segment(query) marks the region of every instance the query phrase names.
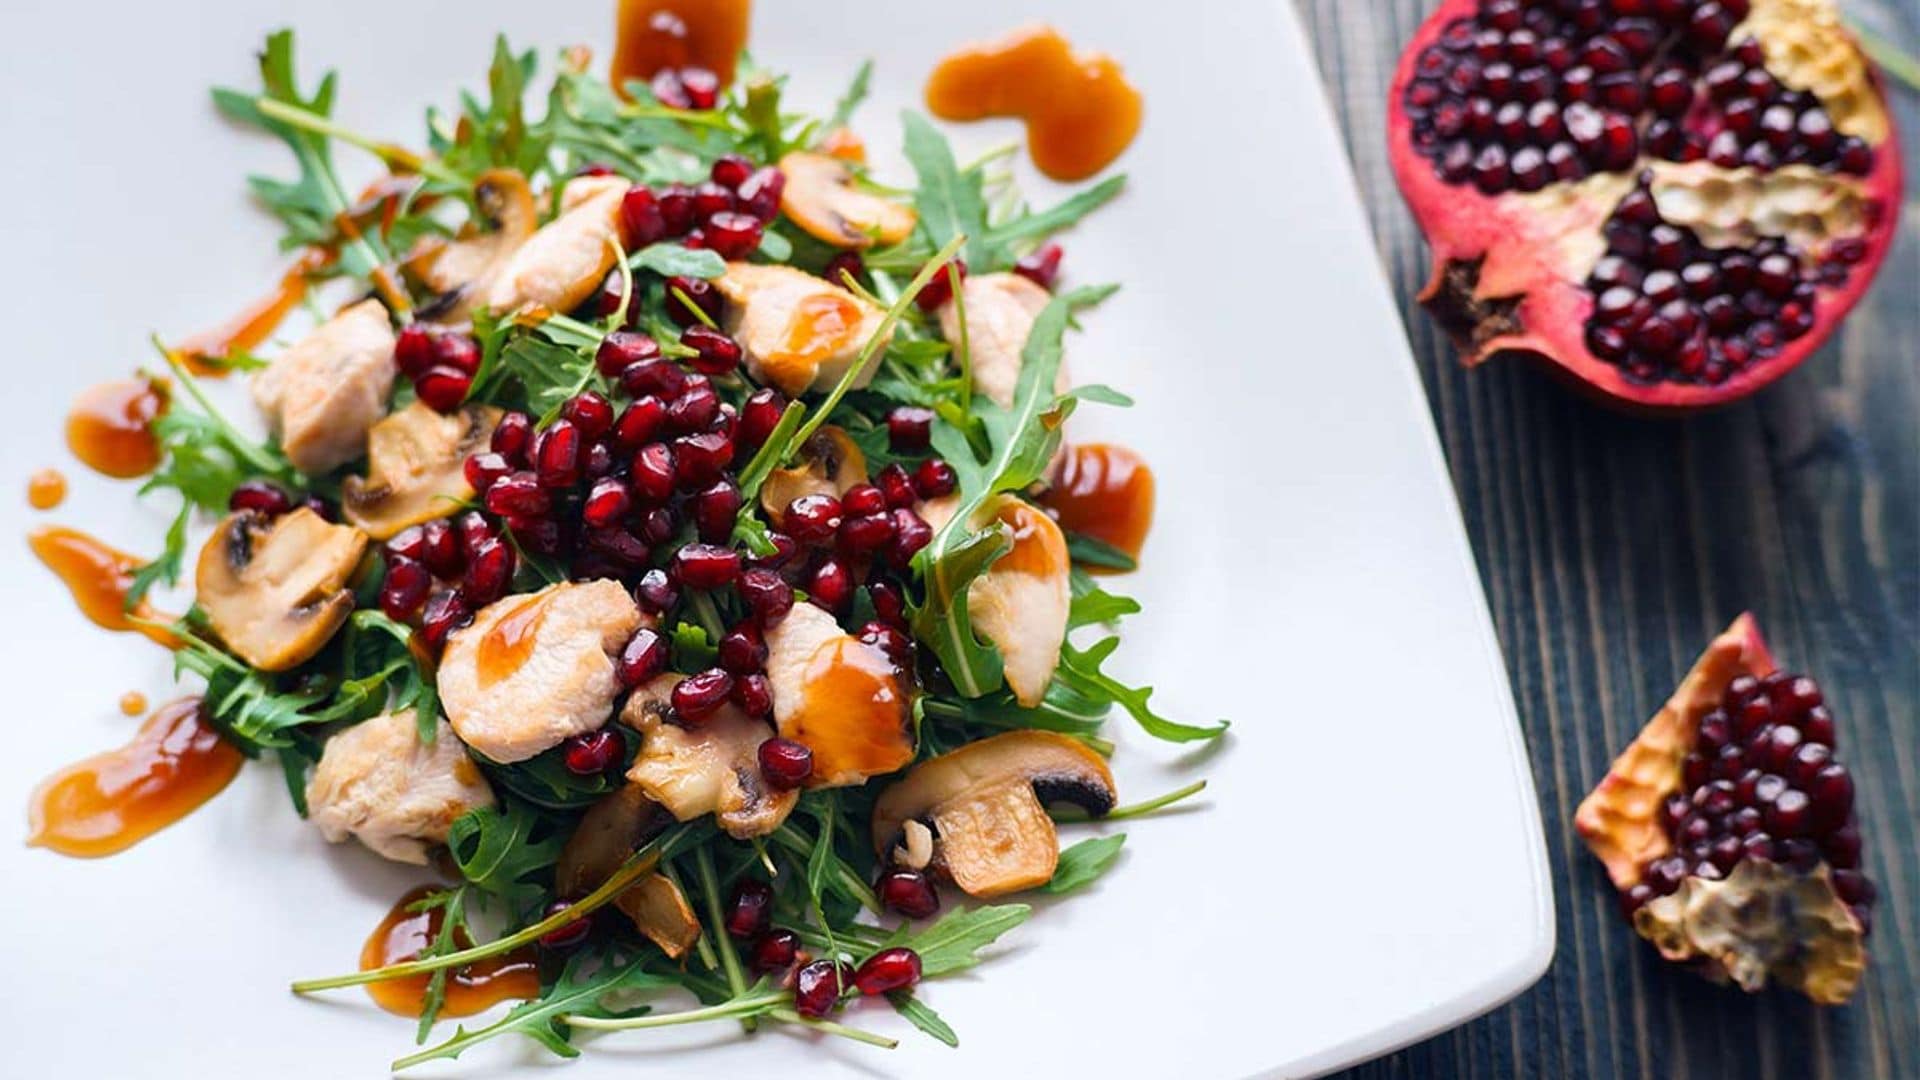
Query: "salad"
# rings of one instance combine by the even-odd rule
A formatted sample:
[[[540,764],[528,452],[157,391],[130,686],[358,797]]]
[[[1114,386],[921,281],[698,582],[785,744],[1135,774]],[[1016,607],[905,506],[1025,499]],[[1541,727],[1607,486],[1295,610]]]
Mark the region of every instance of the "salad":
[[[417,1017],[420,1050],[394,1062],[402,1069],[514,1031],[568,1057],[580,1032],[714,1021],[794,1025],[882,1046],[854,1003],[877,996],[934,1039],[958,1045],[917,984],[961,969],[1033,913],[1020,895],[1072,893],[1116,863],[1123,834],[1061,842],[1060,823],[1141,815],[1196,794],[1203,782],[1124,806],[1107,762],[1112,714],[1172,743],[1217,739],[1227,726],[1179,723],[1106,669],[1116,622],[1140,609],[1093,572],[1131,569],[1152,505],[1146,469],[1121,447],[1067,446],[1062,426],[1080,405],[1126,406],[1118,390],[1073,381],[1062,357],[1070,331],[1116,288],[1065,284],[1055,235],[1121,193],[1118,175],[1041,209],[1012,190],[1004,152],[964,166],[928,120],[901,115],[911,182],[896,188],[869,174],[853,118],[869,83],[865,66],[828,116],[796,115],[783,102],[784,81],[742,56],[729,84],[703,66],[668,66],[615,88],[570,49],[541,94],[535,55],[497,44],[483,91],[428,114],[425,144],[413,150],[342,128],[330,116],[337,84],[297,80],[291,32],[268,38],[256,88],[216,90],[220,112],[286,143],[295,171],[249,182],[301,259],[290,279],[318,325],[283,348],[210,352],[160,345],[157,463],[141,492],[181,502],[161,555],[129,566],[123,609],[205,687],[196,699],[156,715],[182,749],[276,762],[295,808],[331,840],[442,871],[445,880],[408,895],[367,942],[359,971],[294,983],[303,995],[364,984],[385,1008]],[[271,436],[258,440],[214,405],[202,379],[242,374]],[[500,1019],[427,1046],[437,1021],[520,998]],[[335,159],[364,152],[388,174],[355,198]],[[195,602],[178,620],[156,614],[148,592],[190,580]],[[56,783],[37,796],[36,834],[65,797]]]

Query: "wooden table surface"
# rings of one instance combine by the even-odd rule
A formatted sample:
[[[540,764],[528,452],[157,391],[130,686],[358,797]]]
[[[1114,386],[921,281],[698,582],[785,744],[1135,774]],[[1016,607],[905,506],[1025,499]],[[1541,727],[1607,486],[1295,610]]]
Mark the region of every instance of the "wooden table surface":
[[[1470,373],[1412,299],[1427,274],[1427,249],[1398,195],[1387,161],[1382,118],[1395,57],[1435,0],[1293,0],[1315,44],[1325,84],[1344,131],[1384,264],[1400,301],[1501,640],[1536,778],[1556,896],[1558,951],[1545,977],[1513,1002],[1466,1025],[1342,1075],[1355,1078],[1403,1077],[1920,1078],[1920,571],[1920,156],[1910,149],[1901,237],[1872,291],[1822,352],[1754,399],[1680,422],[1616,416],[1574,396],[1532,366],[1499,362]],[[1867,977],[1850,1005],[1824,1010],[1791,993],[1740,994],[1666,966],[1623,920],[1602,870],[1570,831],[1574,807],[1673,687],[1706,642],[1742,610],[1753,610],[1783,666],[1818,678],[1841,723],[1840,755],[1855,771],[1868,871],[1880,888]],[[1911,54],[1920,51],[1920,7],[1911,0],[1847,0],[1847,10]],[[1920,143],[1920,96],[1896,88],[1896,113],[1908,148]]]

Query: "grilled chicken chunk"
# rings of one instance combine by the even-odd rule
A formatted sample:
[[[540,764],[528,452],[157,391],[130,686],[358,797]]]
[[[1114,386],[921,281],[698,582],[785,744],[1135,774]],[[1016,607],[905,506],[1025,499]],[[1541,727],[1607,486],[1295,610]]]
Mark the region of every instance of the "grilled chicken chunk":
[[[940,307],[938,314],[943,336],[957,351],[961,346],[960,306],[964,304],[966,333],[975,387],[1003,408],[1012,406],[1026,341],[1039,314],[1053,298],[1046,290],[1021,275],[1001,272],[985,274],[963,280],[960,303],[950,300]],[[1065,393],[1072,386],[1063,362],[1055,382],[1056,393]]]
[[[615,263],[616,250],[612,242],[620,238],[620,207],[629,182],[617,177],[579,177],[569,181],[563,190],[560,215],[528,237],[496,271],[488,287],[486,306],[497,313],[533,305],[561,313],[574,309],[592,293]]]
[[[727,300],[726,330],[741,343],[749,370],[758,381],[770,383],[792,396],[835,385],[883,323],[885,314],[875,306],[837,286],[792,267],[733,262],[715,285]],[[852,384],[856,388],[867,386],[878,363],[871,358],[867,368]],[[887,346],[885,340],[875,349],[875,356]]]
[[[447,722],[438,720],[433,743],[421,744],[414,710],[378,715],[329,738],[306,789],[309,817],[329,841],[339,843],[351,836],[381,856],[404,863],[425,864],[429,847],[445,843],[452,822],[471,809],[493,805],[495,796]]]
[[[326,473],[364,454],[369,431],[384,415],[396,372],[394,361],[395,336],[384,305],[371,298],[348,307],[285,352],[254,378],[251,391],[294,466],[307,474]]]

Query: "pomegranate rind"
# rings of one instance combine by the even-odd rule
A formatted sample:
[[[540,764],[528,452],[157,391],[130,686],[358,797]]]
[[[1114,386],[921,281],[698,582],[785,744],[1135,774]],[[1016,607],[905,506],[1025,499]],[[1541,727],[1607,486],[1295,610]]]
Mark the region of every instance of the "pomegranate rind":
[[[1714,982],[1731,982],[1747,992],[1758,992],[1771,980],[1800,991],[1821,1005],[1845,1003],[1858,986],[1867,962],[1863,931],[1835,890],[1825,866],[1800,874],[1767,860],[1748,858],[1739,862],[1724,881],[1689,876],[1674,893],[1651,900],[1634,914],[1635,929],[1669,961],[1688,964]]]
[[[1894,241],[1904,189],[1900,148],[1894,126],[1885,120],[1885,84],[1840,22],[1831,0],[1761,0],[1734,35],[1754,34],[1766,52],[1768,70],[1785,84],[1809,90],[1852,133],[1860,134],[1874,149],[1874,169],[1852,182],[1879,203],[1879,219],[1859,235],[1867,247],[1844,286],[1817,291],[1812,329],[1767,358],[1731,372],[1718,384],[1632,380],[1623,368],[1593,355],[1585,345],[1585,325],[1594,304],[1583,283],[1599,252],[1601,227],[1642,166],[1661,170],[1670,164],[1645,158],[1632,172],[1604,174],[1533,193],[1507,192],[1489,197],[1469,185],[1447,184],[1414,146],[1403,105],[1421,51],[1438,40],[1450,22],[1475,15],[1478,0],[1444,0],[1403,49],[1389,92],[1388,157],[1399,187],[1432,251],[1432,273],[1417,299],[1449,334],[1468,368],[1509,354],[1544,366],[1548,371],[1603,404],[1640,415],[1680,415],[1741,400],[1786,375],[1820,347],[1867,290]],[[1575,225],[1589,230],[1590,244],[1569,238]],[[1820,12],[1815,31],[1800,25]],[[1546,199],[1557,191],[1564,206],[1556,208]],[[1778,17],[1772,9],[1806,9]],[[1813,55],[1815,45],[1840,56]]]

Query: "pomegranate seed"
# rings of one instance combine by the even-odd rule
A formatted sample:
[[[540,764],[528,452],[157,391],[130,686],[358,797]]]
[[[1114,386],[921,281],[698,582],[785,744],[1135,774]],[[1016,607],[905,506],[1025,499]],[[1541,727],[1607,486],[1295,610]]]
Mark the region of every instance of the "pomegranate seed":
[[[896,626],[905,627],[905,603],[903,593],[897,585],[884,581],[871,583],[867,588],[878,619]]]
[[[677,109],[689,110],[694,107],[692,98],[685,87],[677,70],[672,68],[665,68],[655,73],[649,82],[649,90],[660,104]]]
[[[680,395],[667,405],[666,426],[675,433],[688,434],[704,431],[714,422],[719,413],[719,398],[710,381],[703,375],[695,375],[687,378]]]
[[[465,334],[448,332],[436,335],[433,339],[433,366],[452,368],[470,377],[478,371],[482,357],[481,349],[473,338]]]
[[[878,648],[887,655],[897,668],[907,670],[912,667],[914,658],[914,646],[911,638],[900,628],[890,623],[876,619],[863,625],[857,636],[860,641]]]
[[[762,742],[757,750],[760,768],[769,785],[777,790],[790,790],[800,787],[813,773],[813,755],[811,749],[800,742],[782,737],[775,737]]]
[[[671,506],[661,506],[648,511],[642,518],[638,528],[639,535],[649,543],[657,545],[665,544],[675,536],[679,527],[680,519]]]
[[[572,486],[580,480],[584,442],[582,432],[568,419],[560,418],[543,432],[535,452],[535,471],[540,484],[547,488],[563,488]]]
[[[617,673],[622,688],[630,690],[649,682],[666,670],[669,659],[669,648],[666,638],[655,629],[644,627],[637,631],[624,648],[617,663]]]
[[[747,560],[749,565],[771,569],[778,569],[787,565],[799,551],[799,543],[787,534],[775,531],[767,533],[767,540],[774,549],[772,553],[763,556],[757,555],[750,555]]]
[[[786,397],[770,387],[757,390],[746,399],[740,414],[737,438],[740,445],[755,451],[765,443],[778,423],[787,405]]]
[[[672,708],[684,720],[692,723],[704,719],[725,703],[733,689],[734,681],[731,674],[720,668],[712,668],[680,680],[671,693]]]
[[[709,376],[721,376],[733,372],[740,363],[742,351],[738,342],[717,330],[701,325],[686,327],[679,340],[683,346],[695,350],[697,354],[689,363],[698,371]]]
[[[293,496],[279,486],[263,480],[251,479],[236,485],[229,497],[227,505],[230,512],[250,511],[272,516],[276,516],[291,511],[295,504]]]
[[[578,776],[597,776],[620,764],[624,753],[624,741],[617,732],[608,728],[571,736],[564,744],[563,764],[568,771]]]
[[[839,965],[827,960],[820,960],[804,965],[796,975],[794,990],[794,1009],[802,1016],[814,1019],[825,1018],[838,1005],[842,992],[842,980]]]
[[[749,622],[743,622],[734,627],[722,636],[717,646],[718,661],[721,667],[737,675],[747,675],[764,669],[768,653],[767,646],[758,628]]]
[[[679,69],[678,73],[681,85],[693,109],[700,110],[712,109],[716,105],[720,85],[718,75],[707,68],[690,66]]]
[[[918,498],[911,478],[903,466],[895,462],[883,468],[875,478],[875,482],[885,495],[888,506],[897,509],[912,507]]]
[[[628,405],[615,422],[610,434],[613,446],[623,452],[632,454],[656,435],[662,426],[665,416],[665,406],[658,398],[648,395],[639,397]]]
[[[461,514],[456,523],[456,530],[463,550],[470,562],[485,544],[499,539],[499,533],[483,514],[474,509]]]
[[[539,944],[546,949],[557,951],[569,950],[583,943],[591,933],[592,928],[591,911],[581,917],[565,924],[539,937]],[[550,918],[569,911],[573,904],[564,900],[555,900],[543,910],[543,918]]]
[[[733,456],[733,442],[729,436],[719,431],[708,431],[695,435],[685,436],[674,440],[676,486],[683,490],[692,490],[711,484],[723,475]]]
[[[765,568],[752,568],[742,572],[737,583],[737,588],[742,600],[754,617],[764,626],[770,627],[778,624],[791,609],[794,597],[791,586],[774,570]]]
[[[807,589],[810,601],[831,612],[842,610],[851,598],[852,586],[851,574],[843,563],[833,557],[822,561],[810,577]]]
[[[454,590],[443,590],[433,594],[428,600],[422,614],[421,633],[424,640],[432,649],[442,648],[450,633],[471,621],[472,613]]]
[[[751,214],[761,222],[770,224],[778,215],[786,179],[781,171],[770,165],[757,170],[740,185],[737,192],[741,209]]]
[[[751,214],[728,210],[716,213],[707,219],[705,234],[708,246],[723,257],[732,260],[744,259],[758,248],[762,240],[763,226],[761,219]]]
[[[787,507],[783,521],[785,530],[801,542],[818,544],[830,541],[838,531],[842,520],[842,508],[838,498],[825,494],[811,494],[794,499]]]
[[[520,471],[501,478],[488,489],[484,500],[487,510],[502,516],[537,518],[547,513],[551,505],[550,498],[532,472]]]
[[[889,544],[895,537],[895,524],[890,513],[878,513],[857,517],[845,517],[837,533],[837,544],[848,553],[859,554],[875,552]]]
[[[622,196],[621,217],[628,245],[635,250],[654,243],[667,236],[667,224],[655,193],[645,186],[634,185]]]
[[[786,969],[791,966],[799,952],[800,940],[792,930],[774,928],[762,935],[754,942],[748,957],[749,965],[756,973],[765,974]]]
[[[755,673],[737,677],[730,699],[744,712],[750,716],[764,719],[771,715],[773,702],[770,683],[764,674]]]
[[[857,251],[842,251],[828,261],[824,270],[824,278],[836,286],[848,288],[847,278],[851,278],[854,283],[858,283],[866,274],[865,263]]]
[[[477,609],[497,601],[506,595],[517,567],[518,557],[512,545],[496,539],[483,542],[474,549],[460,588],[461,596],[470,607]]]
[[[680,371],[676,366],[662,359],[658,343],[649,335],[635,331],[615,330],[603,338],[596,352],[596,367],[603,375],[620,378],[623,387],[633,396],[678,392]],[[640,372],[633,369],[643,365],[653,365]],[[649,385],[656,382],[666,385]]]
[[[750,940],[769,930],[774,899],[772,889],[766,883],[750,879],[741,882],[734,890],[724,922],[727,933],[737,940]]]
[[[673,183],[665,186],[656,193],[656,198],[665,226],[667,236],[681,236],[691,228],[693,220],[692,190],[684,184]]]
[[[629,482],[635,496],[644,501],[660,503],[671,497],[674,489],[675,457],[672,448],[663,443],[650,443],[637,451],[630,465]]]
[[[530,516],[507,516],[506,521],[512,536],[522,549],[535,554],[552,557],[562,554],[568,544],[568,537],[558,521],[550,518]]]
[[[501,455],[516,466],[527,465],[526,455],[534,432],[532,420],[526,413],[514,411],[504,414],[495,428],[490,440],[490,449]]]
[[[914,488],[922,499],[935,499],[951,493],[957,488],[958,478],[951,465],[939,458],[929,458],[919,465],[913,475]]]
[[[384,549],[389,559],[396,558],[406,558],[419,561],[424,559],[425,545],[424,531],[419,525],[407,527],[386,542]]]
[[[596,480],[582,506],[581,515],[586,524],[599,527],[611,526],[624,518],[630,507],[631,501],[625,482],[619,478],[609,476]]]
[[[428,368],[415,382],[416,395],[431,408],[440,413],[447,414],[457,410],[464,401],[471,387],[472,380],[469,374],[456,368],[441,366]]]
[[[940,905],[937,893],[930,878],[922,871],[911,869],[893,869],[882,875],[876,891],[884,906],[909,918],[918,919],[929,917],[938,911]]]
[[[380,609],[390,618],[403,622],[412,617],[424,604],[432,587],[432,574],[420,563],[407,558],[395,557],[390,559],[379,596]]]
[[[753,173],[754,165],[750,160],[736,153],[726,153],[716,159],[710,169],[710,180],[730,190],[736,189]]]
[[[921,962],[919,955],[911,949],[902,946],[881,950],[859,966],[854,975],[854,983],[863,995],[874,996],[911,987],[920,980]]]
[[[869,484],[860,484],[848,489],[841,497],[843,513],[848,516],[857,516],[882,513],[889,509],[885,494],[878,488]]]
[[[956,258],[930,278],[925,286],[913,299],[922,311],[933,313],[953,297],[953,279],[956,274],[963,282],[967,275],[967,267],[963,260]]]
[[[703,322],[719,324],[722,310],[722,298],[710,282],[704,279],[684,276],[673,276],[668,279],[665,306],[666,313],[675,324],[683,327]],[[693,313],[696,307],[704,315],[704,319]],[[694,306],[688,308],[688,301]]]
[[[465,480],[476,494],[484,495],[496,481],[514,471],[512,464],[501,454],[494,452],[487,452],[470,456],[463,465]]]
[[[458,537],[449,523],[444,519],[435,519],[422,525],[422,537],[421,558],[428,568],[441,578],[452,578],[459,575],[464,566],[464,557]]]
[[[399,371],[410,380],[417,380],[436,360],[432,333],[424,324],[412,323],[400,330],[396,337],[394,359]]]
[[[732,212],[736,205],[736,197],[733,191],[721,185],[709,181],[700,183],[693,190],[693,206],[696,219],[710,223],[710,219],[719,214]]]
[[[586,440],[598,440],[612,428],[615,416],[611,403],[604,396],[589,390],[568,399],[562,407],[561,416],[571,422]]]
[[[931,409],[915,406],[901,406],[893,409],[887,416],[887,422],[890,445],[894,452],[903,454],[924,452],[930,444],[931,425],[935,415]]]
[[[743,503],[741,492],[733,482],[722,479],[689,499],[689,513],[701,538],[710,543],[724,543],[731,535]]]
[[[1050,292],[1058,275],[1063,252],[1059,243],[1049,242],[1017,260],[1013,271]]]
[[[739,553],[735,549],[704,543],[687,544],[674,555],[674,564],[677,576],[684,586],[704,591],[720,588],[732,584],[739,576],[741,565]]]

